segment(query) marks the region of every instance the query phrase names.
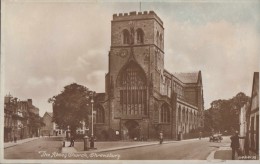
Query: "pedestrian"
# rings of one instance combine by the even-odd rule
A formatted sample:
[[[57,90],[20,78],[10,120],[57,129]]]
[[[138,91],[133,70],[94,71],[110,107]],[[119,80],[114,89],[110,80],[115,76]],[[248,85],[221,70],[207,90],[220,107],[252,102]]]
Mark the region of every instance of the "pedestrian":
[[[70,146],[68,147],[74,147],[74,139],[73,135],[71,135],[70,142]]]
[[[235,134],[230,137],[231,141],[232,155],[232,160],[235,160],[235,153],[236,151],[239,156],[239,140],[238,131],[236,131]]]
[[[162,145],[163,139],[163,133],[162,130],[159,134],[160,145],[161,143]]]
[[[16,135],[14,135],[14,141],[16,144],[17,139]]]
[[[201,141],[202,136],[202,132],[200,130],[199,134],[199,138]]]

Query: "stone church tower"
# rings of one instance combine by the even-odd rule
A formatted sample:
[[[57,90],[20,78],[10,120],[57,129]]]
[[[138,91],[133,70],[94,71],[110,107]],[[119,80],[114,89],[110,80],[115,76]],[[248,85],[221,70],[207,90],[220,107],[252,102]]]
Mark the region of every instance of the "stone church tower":
[[[111,24],[111,45],[109,53],[109,69],[106,78],[106,93],[99,93],[96,97],[96,122],[95,127],[96,135],[104,136],[108,136],[109,131],[114,131],[119,139],[148,138],[158,138],[159,131],[163,131],[165,137],[173,139],[180,133],[187,133],[192,129],[197,128],[199,124],[199,116],[203,108],[203,92],[202,87],[201,72],[193,73],[179,73],[175,75],[170,73],[164,69],[164,29],[162,20],[152,11],[146,12],[133,12],[121,14],[114,14]],[[198,122],[195,124],[195,115]],[[193,117],[194,124],[191,123]]]

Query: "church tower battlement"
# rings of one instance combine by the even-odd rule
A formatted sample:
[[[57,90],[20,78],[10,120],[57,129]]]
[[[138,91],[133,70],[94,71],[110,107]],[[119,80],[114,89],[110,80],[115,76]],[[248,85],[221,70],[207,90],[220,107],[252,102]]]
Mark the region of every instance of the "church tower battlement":
[[[159,23],[163,26],[163,21],[158,17],[154,11],[151,11],[147,12],[149,11],[139,12],[138,13],[135,11],[131,12],[129,14],[127,13],[120,13],[117,15],[118,14],[113,14],[113,20],[116,21],[124,20],[129,19],[129,20],[134,19],[145,19],[149,18],[152,19],[156,19],[158,22]]]
[[[115,14],[114,13],[112,22],[111,41],[111,45],[112,47],[121,46],[127,46],[132,43],[131,40],[131,32],[134,32],[134,38],[133,43],[136,45],[144,45],[153,44],[159,48],[162,52],[164,49],[164,40],[163,42],[164,32],[163,23],[159,17],[158,17],[154,11],[149,11],[151,12],[144,11],[143,13],[141,12],[135,13],[137,12],[123,13],[125,14],[120,13],[119,15]],[[130,31],[133,30],[135,31]]]

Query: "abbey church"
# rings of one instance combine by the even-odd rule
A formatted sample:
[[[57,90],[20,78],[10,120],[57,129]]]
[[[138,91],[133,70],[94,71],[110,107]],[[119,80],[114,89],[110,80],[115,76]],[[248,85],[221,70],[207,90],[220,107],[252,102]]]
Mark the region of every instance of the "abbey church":
[[[107,137],[107,131],[113,131],[118,138],[123,140],[127,139],[140,138],[152,139],[157,138],[160,131],[162,131],[165,138],[172,139],[176,139],[181,134],[186,134],[193,130],[203,127],[203,113],[204,107],[202,77],[201,71],[189,73],[174,73],[167,71],[164,67],[164,62],[167,58],[164,53],[164,29],[163,22],[153,11],[135,12],[114,14],[111,23],[111,45],[108,57],[109,67],[105,79],[105,93],[98,93],[95,97],[95,116],[94,133],[97,138]]]

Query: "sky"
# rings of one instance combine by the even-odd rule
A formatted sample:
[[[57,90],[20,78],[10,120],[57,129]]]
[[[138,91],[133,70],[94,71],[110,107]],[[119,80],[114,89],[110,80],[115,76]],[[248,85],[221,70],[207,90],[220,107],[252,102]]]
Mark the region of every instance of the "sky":
[[[1,73],[2,97],[9,93],[21,100],[33,98],[33,104],[39,108],[41,117],[47,111],[52,113],[52,106],[46,101],[62,91],[64,86],[75,82],[98,92],[105,92],[105,75],[108,71],[108,54],[111,42],[111,25],[112,15],[116,13],[124,13],[140,10],[140,1],[114,1],[106,2],[97,0],[93,1],[63,1],[59,0],[37,1],[22,0],[18,1],[4,0],[2,4],[2,14]],[[171,72],[192,72],[202,70],[205,109],[209,108],[212,101],[219,99],[228,99],[234,97],[239,91],[251,96],[253,72],[259,72],[260,38],[260,1],[227,1],[213,0],[211,1],[143,1],[141,5],[141,11],[153,10],[160,17],[164,24],[165,60],[165,69]]]

